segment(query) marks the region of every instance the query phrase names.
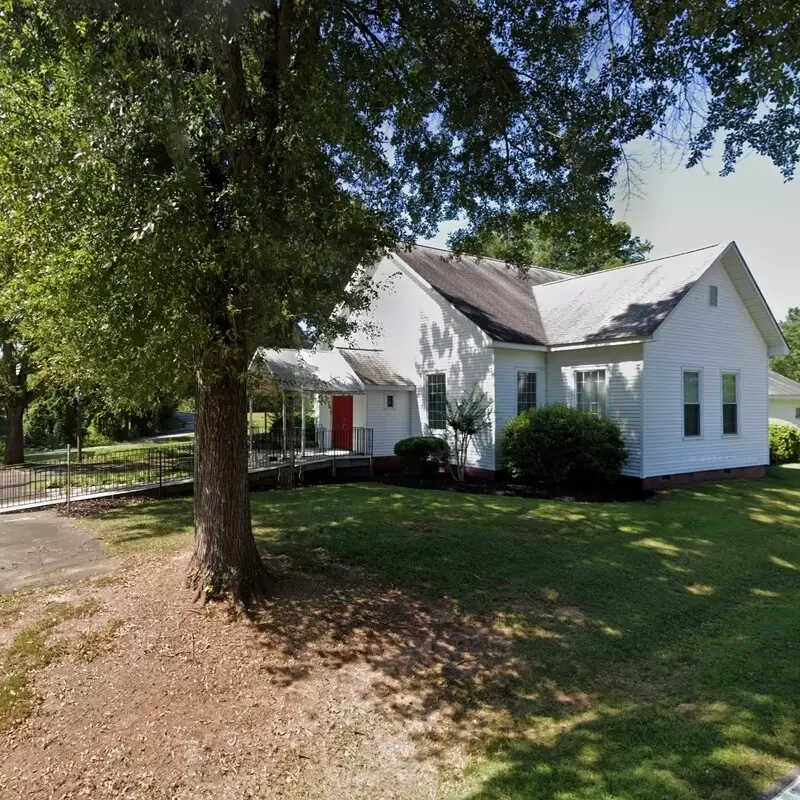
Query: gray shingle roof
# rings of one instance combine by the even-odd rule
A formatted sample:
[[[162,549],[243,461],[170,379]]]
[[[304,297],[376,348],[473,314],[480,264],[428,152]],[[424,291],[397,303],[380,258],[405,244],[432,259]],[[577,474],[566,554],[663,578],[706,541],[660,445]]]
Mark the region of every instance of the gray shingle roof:
[[[324,351],[285,349],[273,349],[259,348],[252,361],[250,369],[256,379],[261,370],[274,377],[282,388],[292,391],[305,390],[311,392],[334,393],[363,393],[364,389],[355,371],[337,350]]]
[[[579,276],[542,268],[533,268],[523,277],[502,261],[466,256],[457,257],[448,251],[420,246],[399,253],[399,257],[448,301],[495,340],[500,342],[554,346],[633,338],[652,334],[697,280],[726,249],[727,245],[715,245],[685,253]]]
[[[545,335],[532,290],[535,285],[563,279],[567,273],[533,267],[525,277],[520,277],[517,272],[499,260],[469,256],[455,256],[449,251],[421,246],[398,252],[398,257],[455,307],[495,340],[508,343],[545,344]]]
[[[339,352],[365,386],[383,386],[414,387],[414,383],[397,373],[385,359],[380,351],[375,350],[344,348],[337,348]]]
[[[646,336],[652,334],[698,279],[725,250],[728,245],[716,245],[673,256],[597,272],[535,287],[533,292],[549,345],[563,345]]]
[[[800,397],[800,382],[795,381],[779,374],[773,371],[769,371],[769,388],[768,390],[769,396],[780,397],[795,398]]]

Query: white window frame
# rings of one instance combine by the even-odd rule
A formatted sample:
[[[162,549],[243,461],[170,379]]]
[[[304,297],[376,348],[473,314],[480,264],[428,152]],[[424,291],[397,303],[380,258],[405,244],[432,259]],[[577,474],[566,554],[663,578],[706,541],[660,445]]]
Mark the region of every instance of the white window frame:
[[[393,393],[386,393],[384,396],[384,405],[386,409],[390,410],[394,410],[396,407],[396,395]]]
[[[447,374],[443,371],[438,371],[436,372],[427,373],[425,377],[425,402],[427,422],[428,428],[431,430],[444,430],[445,428],[444,424],[440,427],[435,427],[431,424],[430,411],[430,378],[441,376],[444,378],[444,397],[445,407],[446,409],[447,397]]]
[[[795,410],[795,419],[800,419],[800,407],[796,407]]]
[[[689,441],[700,440],[704,438],[705,429],[703,408],[704,410],[704,379],[703,368],[694,366],[684,366],[681,370],[680,382],[681,394],[681,408],[680,421],[682,438]],[[685,416],[685,408],[686,404],[685,395],[685,379],[684,377],[686,373],[698,373],[698,380],[699,434],[686,435]]]
[[[741,392],[741,388],[740,370],[736,369],[722,369],[720,375],[720,411],[721,417],[720,428],[723,438],[737,438],[741,436],[741,402],[740,398]],[[736,403],[736,433],[725,433],[724,426],[724,375],[735,375]]]
[[[516,413],[521,414],[519,398],[519,381],[521,375],[535,375],[535,390],[534,404],[531,408],[539,408],[541,404],[540,401],[540,391],[542,383],[539,370],[525,369],[518,369],[516,372]]]
[[[719,289],[717,285],[709,285],[708,299],[708,303],[709,307],[717,308],[719,304]]]
[[[603,372],[603,404],[601,412],[597,414],[602,418],[608,418],[609,368],[604,365],[602,366],[592,366],[578,367],[574,368],[572,373],[573,393],[573,408],[580,409],[578,394],[579,375],[598,372]],[[595,413],[590,410],[589,413]]]

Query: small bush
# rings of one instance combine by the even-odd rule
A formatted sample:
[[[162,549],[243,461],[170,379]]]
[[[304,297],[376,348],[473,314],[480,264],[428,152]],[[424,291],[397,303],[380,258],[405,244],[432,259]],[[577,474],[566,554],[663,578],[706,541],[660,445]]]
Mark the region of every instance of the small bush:
[[[769,429],[770,462],[774,464],[780,464],[800,461],[800,428],[789,422],[770,422]]]
[[[420,436],[403,439],[397,442],[394,448],[395,454],[403,460],[406,472],[410,474],[420,474],[432,472],[440,466],[449,463],[449,446],[445,440],[435,436]]]
[[[526,411],[509,422],[504,431],[502,450],[504,464],[513,476],[528,481],[544,483],[552,487],[571,485],[595,485],[609,483],[617,479],[627,458],[627,454],[619,427],[613,422],[592,414],[563,406],[551,405]]]

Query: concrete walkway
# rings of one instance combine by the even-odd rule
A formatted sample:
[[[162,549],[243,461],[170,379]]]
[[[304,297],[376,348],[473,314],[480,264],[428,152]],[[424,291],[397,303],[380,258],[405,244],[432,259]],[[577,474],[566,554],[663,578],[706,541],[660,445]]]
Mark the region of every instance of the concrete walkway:
[[[91,534],[77,526],[71,519],[60,517],[53,511],[38,511],[0,517],[0,593],[7,593],[19,589],[60,584],[81,579],[99,576],[117,567],[118,561],[108,557]]]
[[[759,797],[758,800],[800,800],[800,768],[792,772],[781,781]]]

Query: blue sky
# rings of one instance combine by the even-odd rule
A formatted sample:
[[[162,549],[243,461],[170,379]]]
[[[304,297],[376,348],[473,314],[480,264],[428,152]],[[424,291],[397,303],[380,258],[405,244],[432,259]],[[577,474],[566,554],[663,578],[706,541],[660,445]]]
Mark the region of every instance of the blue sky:
[[[651,241],[654,247],[650,257],[658,257],[732,240],[736,241],[776,317],[781,321],[791,306],[800,306],[800,168],[796,179],[787,184],[769,160],[751,153],[738,162],[734,175],[719,177],[720,162],[717,154],[703,165],[688,169],[676,162],[646,166],[637,171],[640,182],[638,196],[618,196],[614,203],[616,218],[627,221],[635,233]],[[645,164],[653,161],[648,142],[634,143],[630,150],[640,156]],[[443,247],[455,224],[445,224],[431,243]]]

